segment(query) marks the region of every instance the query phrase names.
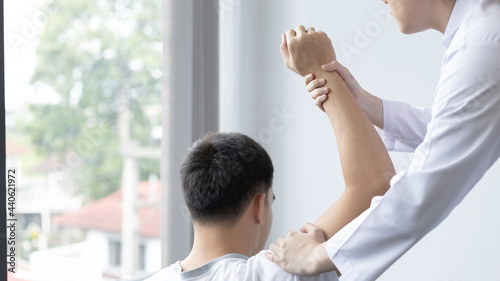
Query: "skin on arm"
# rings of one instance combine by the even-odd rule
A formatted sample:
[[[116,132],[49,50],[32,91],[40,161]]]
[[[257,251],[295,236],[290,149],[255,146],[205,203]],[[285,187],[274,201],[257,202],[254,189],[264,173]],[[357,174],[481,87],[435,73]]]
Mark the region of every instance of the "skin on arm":
[[[346,189],[341,198],[331,207],[332,211],[328,211],[315,224],[325,231],[326,238],[330,237],[358,215],[369,207],[372,198],[377,195],[383,195],[388,189],[390,180],[395,173],[392,162],[382,141],[370,121],[364,113],[347,86],[337,72],[330,72],[323,70],[321,66],[324,61],[330,61],[336,59],[334,50],[330,40],[324,32],[315,32],[313,28],[307,31],[300,25],[295,32],[289,30],[281,48],[286,64],[293,70],[301,75],[312,73],[317,77],[324,78],[327,82],[325,86],[329,88],[331,92],[328,99],[323,104],[335,134],[339,152]]]
[[[338,74],[334,73],[316,71],[317,75],[325,78],[328,86],[331,90],[329,97],[323,104],[336,136],[345,184],[345,190],[341,197],[314,224],[323,230],[327,239],[331,237],[342,228],[368,208],[374,196],[385,194],[390,185],[390,180],[395,174],[394,167],[383,142],[370,121],[364,113]]]
[[[279,239],[276,244],[271,245],[271,250],[280,256],[272,255],[267,256],[288,272],[308,275],[333,270],[334,266],[326,255],[322,239],[317,234],[318,230],[323,231],[323,239],[328,239],[369,207],[373,196],[384,195],[390,185],[390,180],[395,173],[391,160],[383,143],[375,129],[338,73],[325,71],[321,66],[328,61],[335,60],[335,53],[330,40],[325,33],[312,30],[306,31],[303,27],[299,26],[296,31],[289,30],[280,48],[285,62],[288,67],[303,76],[311,73],[326,80],[326,85],[330,90],[329,98],[322,104],[335,133],[346,187],[342,195],[314,224],[318,229],[305,225],[303,231],[308,231],[309,238],[302,241],[292,239],[302,234],[290,233],[286,239]],[[309,246],[294,247],[303,242]],[[293,248],[282,248],[291,244]],[[286,243],[288,239],[295,243]],[[290,255],[285,255],[287,252],[294,252]]]

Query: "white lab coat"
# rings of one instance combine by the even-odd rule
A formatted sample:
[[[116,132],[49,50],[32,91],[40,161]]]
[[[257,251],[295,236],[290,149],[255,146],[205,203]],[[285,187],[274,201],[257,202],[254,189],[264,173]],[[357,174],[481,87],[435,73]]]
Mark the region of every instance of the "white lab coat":
[[[343,280],[375,280],[402,255],[429,232],[442,222],[463,199],[500,156],[500,0],[457,0],[442,42],[446,49],[442,64],[440,81],[435,93],[435,101],[432,109],[415,108],[403,103],[384,100],[384,131],[380,133],[388,150],[414,152],[414,158],[409,169],[398,173],[391,181],[391,187],[386,194],[373,200],[369,209],[333,237],[327,247],[328,254],[343,276]]]

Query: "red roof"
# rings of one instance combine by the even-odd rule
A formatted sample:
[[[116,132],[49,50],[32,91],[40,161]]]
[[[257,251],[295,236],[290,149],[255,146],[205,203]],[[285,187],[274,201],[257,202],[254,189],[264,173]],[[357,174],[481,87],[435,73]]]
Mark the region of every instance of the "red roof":
[[[80,209],[76,211],[54,217],[54,224],[62,226],[78,227],[79,228],[93,230],[100,230],[106,232],[121,233],[122,223],[122,189],[104,198],[92,202],[84,206]],[[160,237],[160,218],[161,212],[160,205],[154,206],[141,207],[138,212],[139,218],[139,235],[143,237]],[[147,202],[150,189],[148,182],[141,182],[138,189],[139,201]],[[159,181],[154,189],[156,202],[160,202],[161,184]]]
[[[16,266],[15,272],[17,273],[22,270],[22,271],[29,272],[29,267],[27,263],[23,260],[18,260]],[[28,281],[33,279],[18,277],[20,276],[9,271],[7,273],[7,280],[10,281]],[[10,266],[7,266],[7,268],[10,268]]]
[[[70,150],[63,153],[54,155],[44,159],[39,163],[30,168],[35,172],[47,172],[60,170],[64,166],[63,163],[68,164],[69,159],[78,159],[79,156],[74,151]],[[72,168],[76,169],[82,164],[71,162]]]
[[[22,154],[28,151],[29,151],[29,146],[24,145],[19,143],[14,142],[7,139],[6,142],[6,156],[17,155]]]

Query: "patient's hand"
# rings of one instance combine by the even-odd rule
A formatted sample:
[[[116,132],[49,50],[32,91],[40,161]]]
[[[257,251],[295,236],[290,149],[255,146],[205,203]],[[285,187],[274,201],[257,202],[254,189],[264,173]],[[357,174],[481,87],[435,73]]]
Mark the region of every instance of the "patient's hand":
[[[300,275],[315,275],[331,271],[336,270],[334,265],[326,253],[325,237],[321,229],[307,222],[300,230],[303,233],[289,232],[286,238],[278,238],[276,244],[270,244],[270,252],[265,253],[266,257],[287,272]]]
[[[322,70],[321,66],[331,61],[336,59],[335,52],[330,39],[328,37],[324,32],[316,32],[314,28],[310,28],[306,31],[302,25],[293,30],[288,30],[285,36],[283,34],[283,41],[280,47],[280,50],[287,67],[302,76],[304,76],[310,73],[314,73]]]

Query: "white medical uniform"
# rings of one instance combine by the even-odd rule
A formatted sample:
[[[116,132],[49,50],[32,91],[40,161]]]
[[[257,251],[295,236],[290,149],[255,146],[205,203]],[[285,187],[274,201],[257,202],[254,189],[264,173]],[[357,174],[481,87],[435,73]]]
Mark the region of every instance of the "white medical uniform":
[[[397,174],[391,181],[391,187],[385,195],[374,200],[368,210],[330,240],[327,249],[328,255],[341,272],[344,281],[361,280],[375,280],[390,266],[425,235],[442,222],[470,191],[499,157],[500,153],[500,0],[457,0],[444,35],[443,44],[446,50],[442,63],[441,77],[435,93],[435,101],[432,109],[415,108],[403,103],[384,100],[384,130],[381,135],[388,150],[414,152],[414,158],[409,169]]]
[[[300,276],[291,274],[284,271],[266,258],[263,251],[257,255],[250,258],[240,254],[231,254],[223,256],[204,265],[196,269],[182,272],[180,262],[178,262],[162,270],[145,281],[339,281],[335,272],[331,272],[315,276]]]

